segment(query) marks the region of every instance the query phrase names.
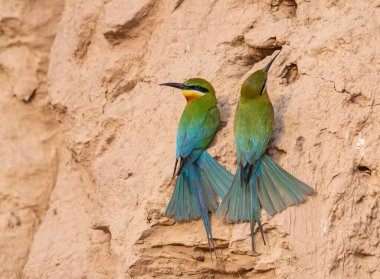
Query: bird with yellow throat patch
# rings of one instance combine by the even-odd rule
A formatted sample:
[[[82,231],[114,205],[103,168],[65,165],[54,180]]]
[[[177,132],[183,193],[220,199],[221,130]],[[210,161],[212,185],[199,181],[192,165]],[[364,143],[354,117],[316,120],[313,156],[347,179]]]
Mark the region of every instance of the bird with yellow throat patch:
[[[207,153],[206,149],[214,137],[218,129],[220,122],[220,113],[217,105],[217,101],[214,88],[208,81],[198,78],[193,78],[181,83],[164,83],[160,85],[173,87],[181,90],[187,101],[187,103],[180,120],[177,135],[176,158],[174,169],[173,178],[178,175],[174,191],[165,213],[166,217],[172,217],[177,221],[188,221],[202,218],[205,227],[209,248],[216,253],[209,216],[209,212],[215,212],[219,206],[218,201],[223,198],[233,178],[232,174]],[[180,165],[176,173],[178,161]]]

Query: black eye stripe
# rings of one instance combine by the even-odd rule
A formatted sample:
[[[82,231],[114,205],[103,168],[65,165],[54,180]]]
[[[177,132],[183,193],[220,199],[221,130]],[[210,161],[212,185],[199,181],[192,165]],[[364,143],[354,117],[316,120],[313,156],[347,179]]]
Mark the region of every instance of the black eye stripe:
[[[193,85],[189,86],[190,88],[204,93],[208,92],[208,89],[205,88],[198,85]]]
[[[260,97],[262,95],[266,86],[266,80],[267,82],[266,78],[260,92]]]

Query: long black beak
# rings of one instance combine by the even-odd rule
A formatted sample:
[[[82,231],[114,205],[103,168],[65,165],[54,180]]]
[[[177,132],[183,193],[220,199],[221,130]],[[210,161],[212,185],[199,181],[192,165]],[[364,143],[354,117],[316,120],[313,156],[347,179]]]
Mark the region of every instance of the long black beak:
[[[277,57],[281,51],[281,49],[274,57],[263,69],[264,72],[268,73],[269,70],[272,64]]]
[[[172,87],[184,90],[185,89],[187,89],[187,86],[185,84],[179,83],[161,83],[163,84],[159,84],[159,85]]]

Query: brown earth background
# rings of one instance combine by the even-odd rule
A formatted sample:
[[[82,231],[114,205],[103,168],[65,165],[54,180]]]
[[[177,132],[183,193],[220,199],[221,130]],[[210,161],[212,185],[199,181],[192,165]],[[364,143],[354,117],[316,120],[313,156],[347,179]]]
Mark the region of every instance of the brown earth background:
[[[380,100],[379,93],[380,71],[380,1],[332,0],[251,0],[180,0],[174,1],[124,0],[0,0],[0,278],[215,278],[380,278],[380,206]],[[264,65],[281,45],[282,51],[270,71],[268,89],[275,111],[275,129],[269,152],[279,164],[315,188],[318,194],[302,204],[273,217],[264,214],[263,221],[268,243],[265,247],[257,235],[257,254],[250,253],[249,225],[225,225],[212,217],[213,232],[224,262],[211,261],[202,221],[178,225],[162,216],[174,186],[170,181],[175,155],[176,128],[186,100],[176,91],[160,88],[157,83],[179,81],[198,76],[208,79],[216,87],[222,118],[221,129],[208,152],[232,171],[236,169],[232,130],[232,123],[241,83],[248,74]]]

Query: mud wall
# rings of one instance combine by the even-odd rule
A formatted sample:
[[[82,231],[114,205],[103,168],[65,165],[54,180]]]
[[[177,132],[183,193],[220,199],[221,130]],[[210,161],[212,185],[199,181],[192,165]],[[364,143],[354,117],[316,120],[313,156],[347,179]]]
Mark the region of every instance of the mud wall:
[[[40,1],[2,1],[0,15],[0,108],[2,112],[0,156],[3,163],[0,188],[0,278],[7,278],[235,278],[376,278],[380,276],[379,215],[380,114],[379,85],[379,5],[378,1],[296,1],[292,0],[244,1],[148,1],[95,0],[91,1]],[[249,225],[224,225],[213,217],[213,233],[223,257],[221,264],[211,260],[201,221],[178,225],[162,216],[173,189],[171,174],[175,156],[175,138],[177,126],[185,101],[177,91],[162,90],[157,84],[200,76],[210,81],[216,89],[222,117],[222,127],[208,152],[233,171],[236,167],[232,130],[232,123],[241,83],[248,74],[266,64],[273,52],[281,48],[282,52],[271,68],[267,88],[275,109],[275,129],[269,152],[279,164],[315,188],[318,194],[302,204],[273,217],[264,214],[263,221],[268,243],[265,247],[257,236],[257,253],[250,253]]]

